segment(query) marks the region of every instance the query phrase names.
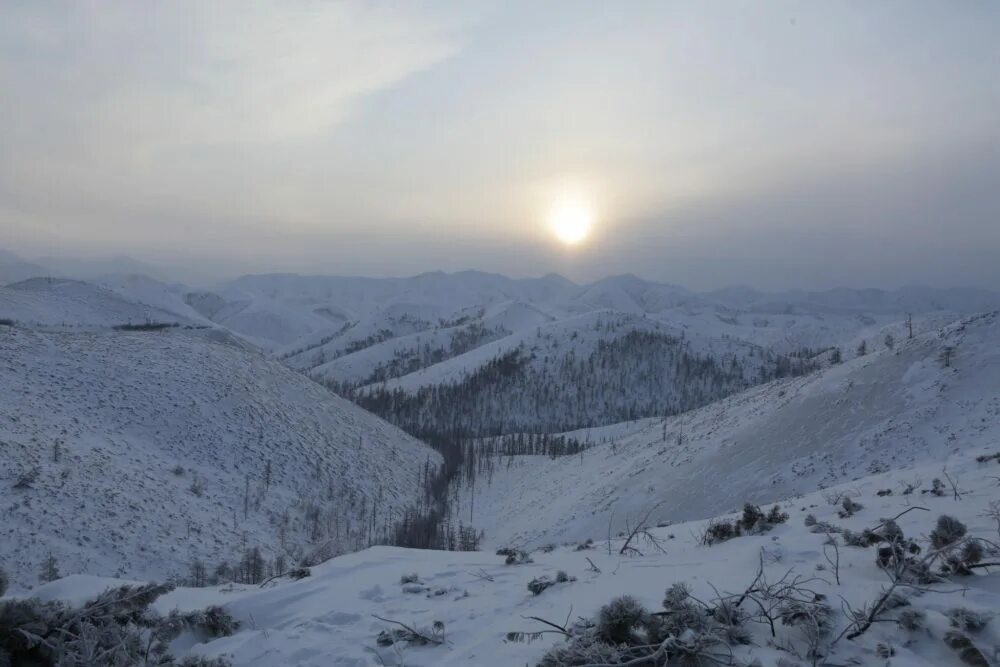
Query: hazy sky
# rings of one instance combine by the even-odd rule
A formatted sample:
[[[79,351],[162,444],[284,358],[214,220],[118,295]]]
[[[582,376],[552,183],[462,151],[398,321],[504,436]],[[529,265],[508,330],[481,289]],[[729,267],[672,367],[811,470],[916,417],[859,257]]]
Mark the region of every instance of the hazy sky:
[[[579,280],[626,272],[703,289],[737,283],[768,287],[891,286],[913,283],[1000,285],[1000,3],[991,0],[786,2],[756,0],[707,2],[307,2],[57,2],[0,0],[0,246],[27,256],[128,254],[147,261],[176,265],[211,264],[230,270],[385,275],[474,268],[528,276],[557,271]],[[591,236],[578,246],[564,247],[552,237],[546,222],[553,205],[568,195],[588,205],[597,220]]]

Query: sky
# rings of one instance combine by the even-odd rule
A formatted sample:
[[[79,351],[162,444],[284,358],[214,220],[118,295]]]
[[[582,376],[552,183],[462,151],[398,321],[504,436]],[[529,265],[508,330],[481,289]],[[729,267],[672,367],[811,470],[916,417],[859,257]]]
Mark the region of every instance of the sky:
[[[472,268],[520,276],[558,272],[580,281],[626,272],[702,290],[743,283],[762,288],[892,287],[913,284],[1000,286],[1000,3],[985,0],[895,1],[590,2],[585,0],[429,2],[175,2],[0,0],[0,247],[25,257],[126,255],[195,276],[279,271],[380,276]],[[552,234],[553,213],[568,204],[585,209],[593,224],[586,238],[569,246]]]

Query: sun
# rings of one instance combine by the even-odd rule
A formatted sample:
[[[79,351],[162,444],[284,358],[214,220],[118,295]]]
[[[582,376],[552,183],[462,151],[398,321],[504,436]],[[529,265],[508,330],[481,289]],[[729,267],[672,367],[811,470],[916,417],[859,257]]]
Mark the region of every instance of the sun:
[[[592,210],[585,202],[576,200],[561,202],[554,206],[550,214],[548,222],[551,231],[560,242],[567,245],[577,245],[586,239],[589,235],[593,225],[595,216]]]

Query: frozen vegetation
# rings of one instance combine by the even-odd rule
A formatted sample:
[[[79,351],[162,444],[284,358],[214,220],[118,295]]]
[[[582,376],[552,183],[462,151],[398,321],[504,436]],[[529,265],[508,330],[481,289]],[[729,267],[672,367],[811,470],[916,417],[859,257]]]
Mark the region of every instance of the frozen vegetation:
[[[35,266],[0,255],[5,274],[21,280],[0,290],[0,665],[308,665],[657,666],[688,665],[994,665],[1000,655],[1000,298],[981,290],[841,290],[763,294],[742,287],[701,294],[624,275],[581,286],[554,275],[524,281],[475,272],[383,279],[251,275],[207,291],[133,275],[105,275],[88,282],[34,276]]]

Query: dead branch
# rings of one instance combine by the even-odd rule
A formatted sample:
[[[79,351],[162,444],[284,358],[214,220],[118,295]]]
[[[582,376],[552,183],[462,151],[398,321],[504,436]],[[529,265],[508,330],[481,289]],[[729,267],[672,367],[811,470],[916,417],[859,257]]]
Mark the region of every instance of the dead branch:
[[[641,537],[662,553],[666,553],[659,540],[649,532],[648,520],[651,515],[662,503],[657,503],[648,509],[636,526],[632,528],[619,552],[619,555],[634,555],[643,556],[642,552],[632,544],[634,540]]]

